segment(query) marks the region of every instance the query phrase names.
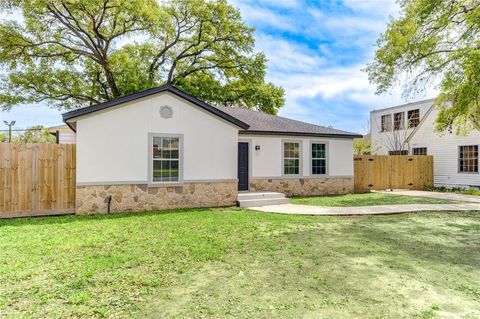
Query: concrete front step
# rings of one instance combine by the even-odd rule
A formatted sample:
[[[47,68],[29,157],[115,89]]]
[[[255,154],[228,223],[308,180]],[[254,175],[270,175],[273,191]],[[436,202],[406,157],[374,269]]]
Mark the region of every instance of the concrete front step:
[[[244,208],[253,207],[259,207],[273,205],[288,204],[289,200],[286,198],[279,198],[275,199],[267,198],[266,199],[262,199],[246,200],[239,201],[239,206]]]
[[[257,199],[276,198],[285,198],[285,196],[283,193],[273,192],[240,192],[238,195],[238,200],[250,200]]]
[[[285,204],[289,202],[285,195],[281,193],[269,192],[254,192],[250,193],[238,193],[238,202],[240,207],[259,207],[269,205],[274,205]]]

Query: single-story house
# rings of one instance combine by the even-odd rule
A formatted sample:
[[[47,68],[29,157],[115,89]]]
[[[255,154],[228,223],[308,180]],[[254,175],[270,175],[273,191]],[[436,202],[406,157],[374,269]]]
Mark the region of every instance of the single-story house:
[[[288,196],[338,194],[353,192],[353,139],[360,135],[327,127],[315,125],[250,110],[230,107],[214,107],[170,85],[165,85],[92,106],[64,113],[63,118],[66,124],[76,132],[77,156],[77,172],[76,183],[77,213],[106,212],[109,208],[113,211],[134,211],[179,208],[225,206],[236,204],[238,192],[277,191]]]

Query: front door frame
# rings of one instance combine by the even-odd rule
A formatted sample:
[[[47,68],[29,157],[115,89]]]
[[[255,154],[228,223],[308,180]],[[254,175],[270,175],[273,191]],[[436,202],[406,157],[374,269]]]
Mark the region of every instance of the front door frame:
[[[239,154],[237,153],[237,169],[238,187],[238,191],[248,191],[249,189],[249,183],[251,176],[250,172],[251,170],[251,144],[250,140],[238,140],[238,141],[237,145],[241,143],[247,144],[247,182],[246,189],[240,189],[240,185],[239,166],[240,164],[238,160],[239,156]],[[239,150],[238,146],[237,147],[237,152],[240,151]]]

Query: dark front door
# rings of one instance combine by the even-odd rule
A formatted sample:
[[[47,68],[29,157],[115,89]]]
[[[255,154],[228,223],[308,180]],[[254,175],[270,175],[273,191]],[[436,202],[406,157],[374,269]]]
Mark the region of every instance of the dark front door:
[[[239,142],[238,145],[238,181],[239,179],[238,186],[238,190],[240,191],[244,191],[248,190],[249,160],[249,147],[248,149],[249,144],[245,142]]]

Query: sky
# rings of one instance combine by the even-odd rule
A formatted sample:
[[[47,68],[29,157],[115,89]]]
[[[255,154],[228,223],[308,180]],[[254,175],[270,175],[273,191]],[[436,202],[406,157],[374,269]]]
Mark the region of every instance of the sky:
[[[375,86],[369,83],[367,76],[362,70],[373,59],[376,41],[385,28],[390,17],[398,16],[398,6],[394,0],[350,0],[336,1],[318,0],[314,1],[298,0],[228,0],[232,5],[239,9],[246,24],[255,28],[256,50],[264,52],[268,59],[267,80],[284,88],[286,93],[286,104],[280,110],[279,115],[316,124],[323,125],[358,133],[367,133],[369,114],[371,110],[433,97],[435,92],[431,90],[407,100],[403,98],[399,87],[386,94],[375,96]],[[0,129],[6,129],[3,120],[16,120],[16,128],[23,128],[39,124],[47,126],[62,124],[61,111],[41,105],[14,107],[10,112],[0,112]]]

